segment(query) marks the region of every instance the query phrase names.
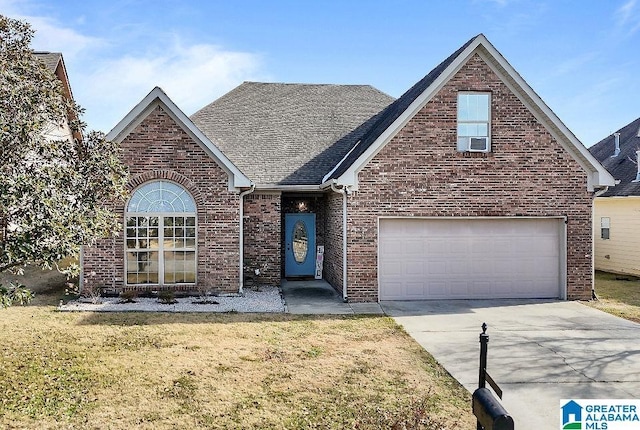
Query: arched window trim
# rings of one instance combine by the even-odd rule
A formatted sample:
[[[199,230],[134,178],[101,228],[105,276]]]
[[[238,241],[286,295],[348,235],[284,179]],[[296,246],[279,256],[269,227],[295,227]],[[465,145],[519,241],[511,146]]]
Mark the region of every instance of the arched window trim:
[[[181,185],[172,181],[164,180],[154,180],[145,183],[136,189],[132,194],[127,204],[127,213],[196,213],[196,204],[192,195]],[[177,205],[182,210],[176,210]]]

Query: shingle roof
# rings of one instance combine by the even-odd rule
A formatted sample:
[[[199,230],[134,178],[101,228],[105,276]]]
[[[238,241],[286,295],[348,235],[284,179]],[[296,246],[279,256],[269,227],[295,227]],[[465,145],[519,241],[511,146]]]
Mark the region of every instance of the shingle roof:
[[[393,98],[368,85],[330,85],[245,82],[239,86],[191,116],[193,122],[241,171],[257,184],[296,185],[319,185],[323,177],[345,156],[383,109],[392,102]]]
[[[617,131],[620,135],[620,152],[618,156],[613,157],[615,148],[615,137],[611,135],[600,141],[589,149],[593,156],[601,162],[604,166],[620,183],[601,195],[602,197],[619,196],[640,196],[640,182],[631,182],[636,179],[637,169],[636,151],[640,149],[640,117],[629,124]]]
[[[370,126],[365,132],[360,143],[349,155],[337,169],[332,173],[331,178],[337,178],[349,168],[376,140],[411,104],[414,100],[422,94],[440,75],[479,35],[468,41],[462,46],[437,66],[396,100],[387,107]]]
[[[45,64],[49,70],[55,73],[57,67],[59,63],[62,56],[62,53],[42,52],[34,52],[37,58]]]

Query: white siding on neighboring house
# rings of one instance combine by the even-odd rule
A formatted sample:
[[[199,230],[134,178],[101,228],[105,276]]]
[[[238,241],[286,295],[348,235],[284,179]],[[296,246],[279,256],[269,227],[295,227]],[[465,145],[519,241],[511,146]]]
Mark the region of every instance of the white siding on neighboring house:
[[[73,139],[71,129],[66,121],[64,124],[60,126],[52,124],[46,127],[43,134],[45,138],[49,141],[57,141],[66,140],[72,142]]]
[[[628,274],[640,276],[640,197],[614,197],[596,198],[594,202],[594,223],[595,269],[615,273]],[[602,237],[603,218],[608,218],[609,228],[608,239]]]

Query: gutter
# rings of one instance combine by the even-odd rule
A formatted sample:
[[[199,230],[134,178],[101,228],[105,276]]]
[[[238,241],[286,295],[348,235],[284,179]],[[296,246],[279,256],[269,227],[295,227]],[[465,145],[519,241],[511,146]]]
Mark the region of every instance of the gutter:
[[[337,180],[333,179],[331,183],[331,188],[334,192],[342,194],[343,198],[343,221],[342,225],[343,247],[343,260],[342,264],[343,268],[343,272],[342,276],[343,280],[342,290],[343,300],[345,303],[348,302],[347,287],[347,196],[350,192],[347,185],[341,185],[341,188],[337,188]]]
[[[243,292],[244,280],[244,196],[249,194],[255,191],[255,185],[253,182],[250,189],[244,191],[239,193],[239,293],[242,294]]]

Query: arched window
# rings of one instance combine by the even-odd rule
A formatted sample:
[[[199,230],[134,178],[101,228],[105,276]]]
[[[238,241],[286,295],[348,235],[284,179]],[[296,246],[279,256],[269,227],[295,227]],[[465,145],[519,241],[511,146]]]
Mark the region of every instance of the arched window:
[[[125,239],[126,255],[126,284],[131,285],[155,285],[190,284],[196,283],[196,205],[190,194],[180,185],[167,181],[159,180],[144,184],[133,193],[127,206]]]

